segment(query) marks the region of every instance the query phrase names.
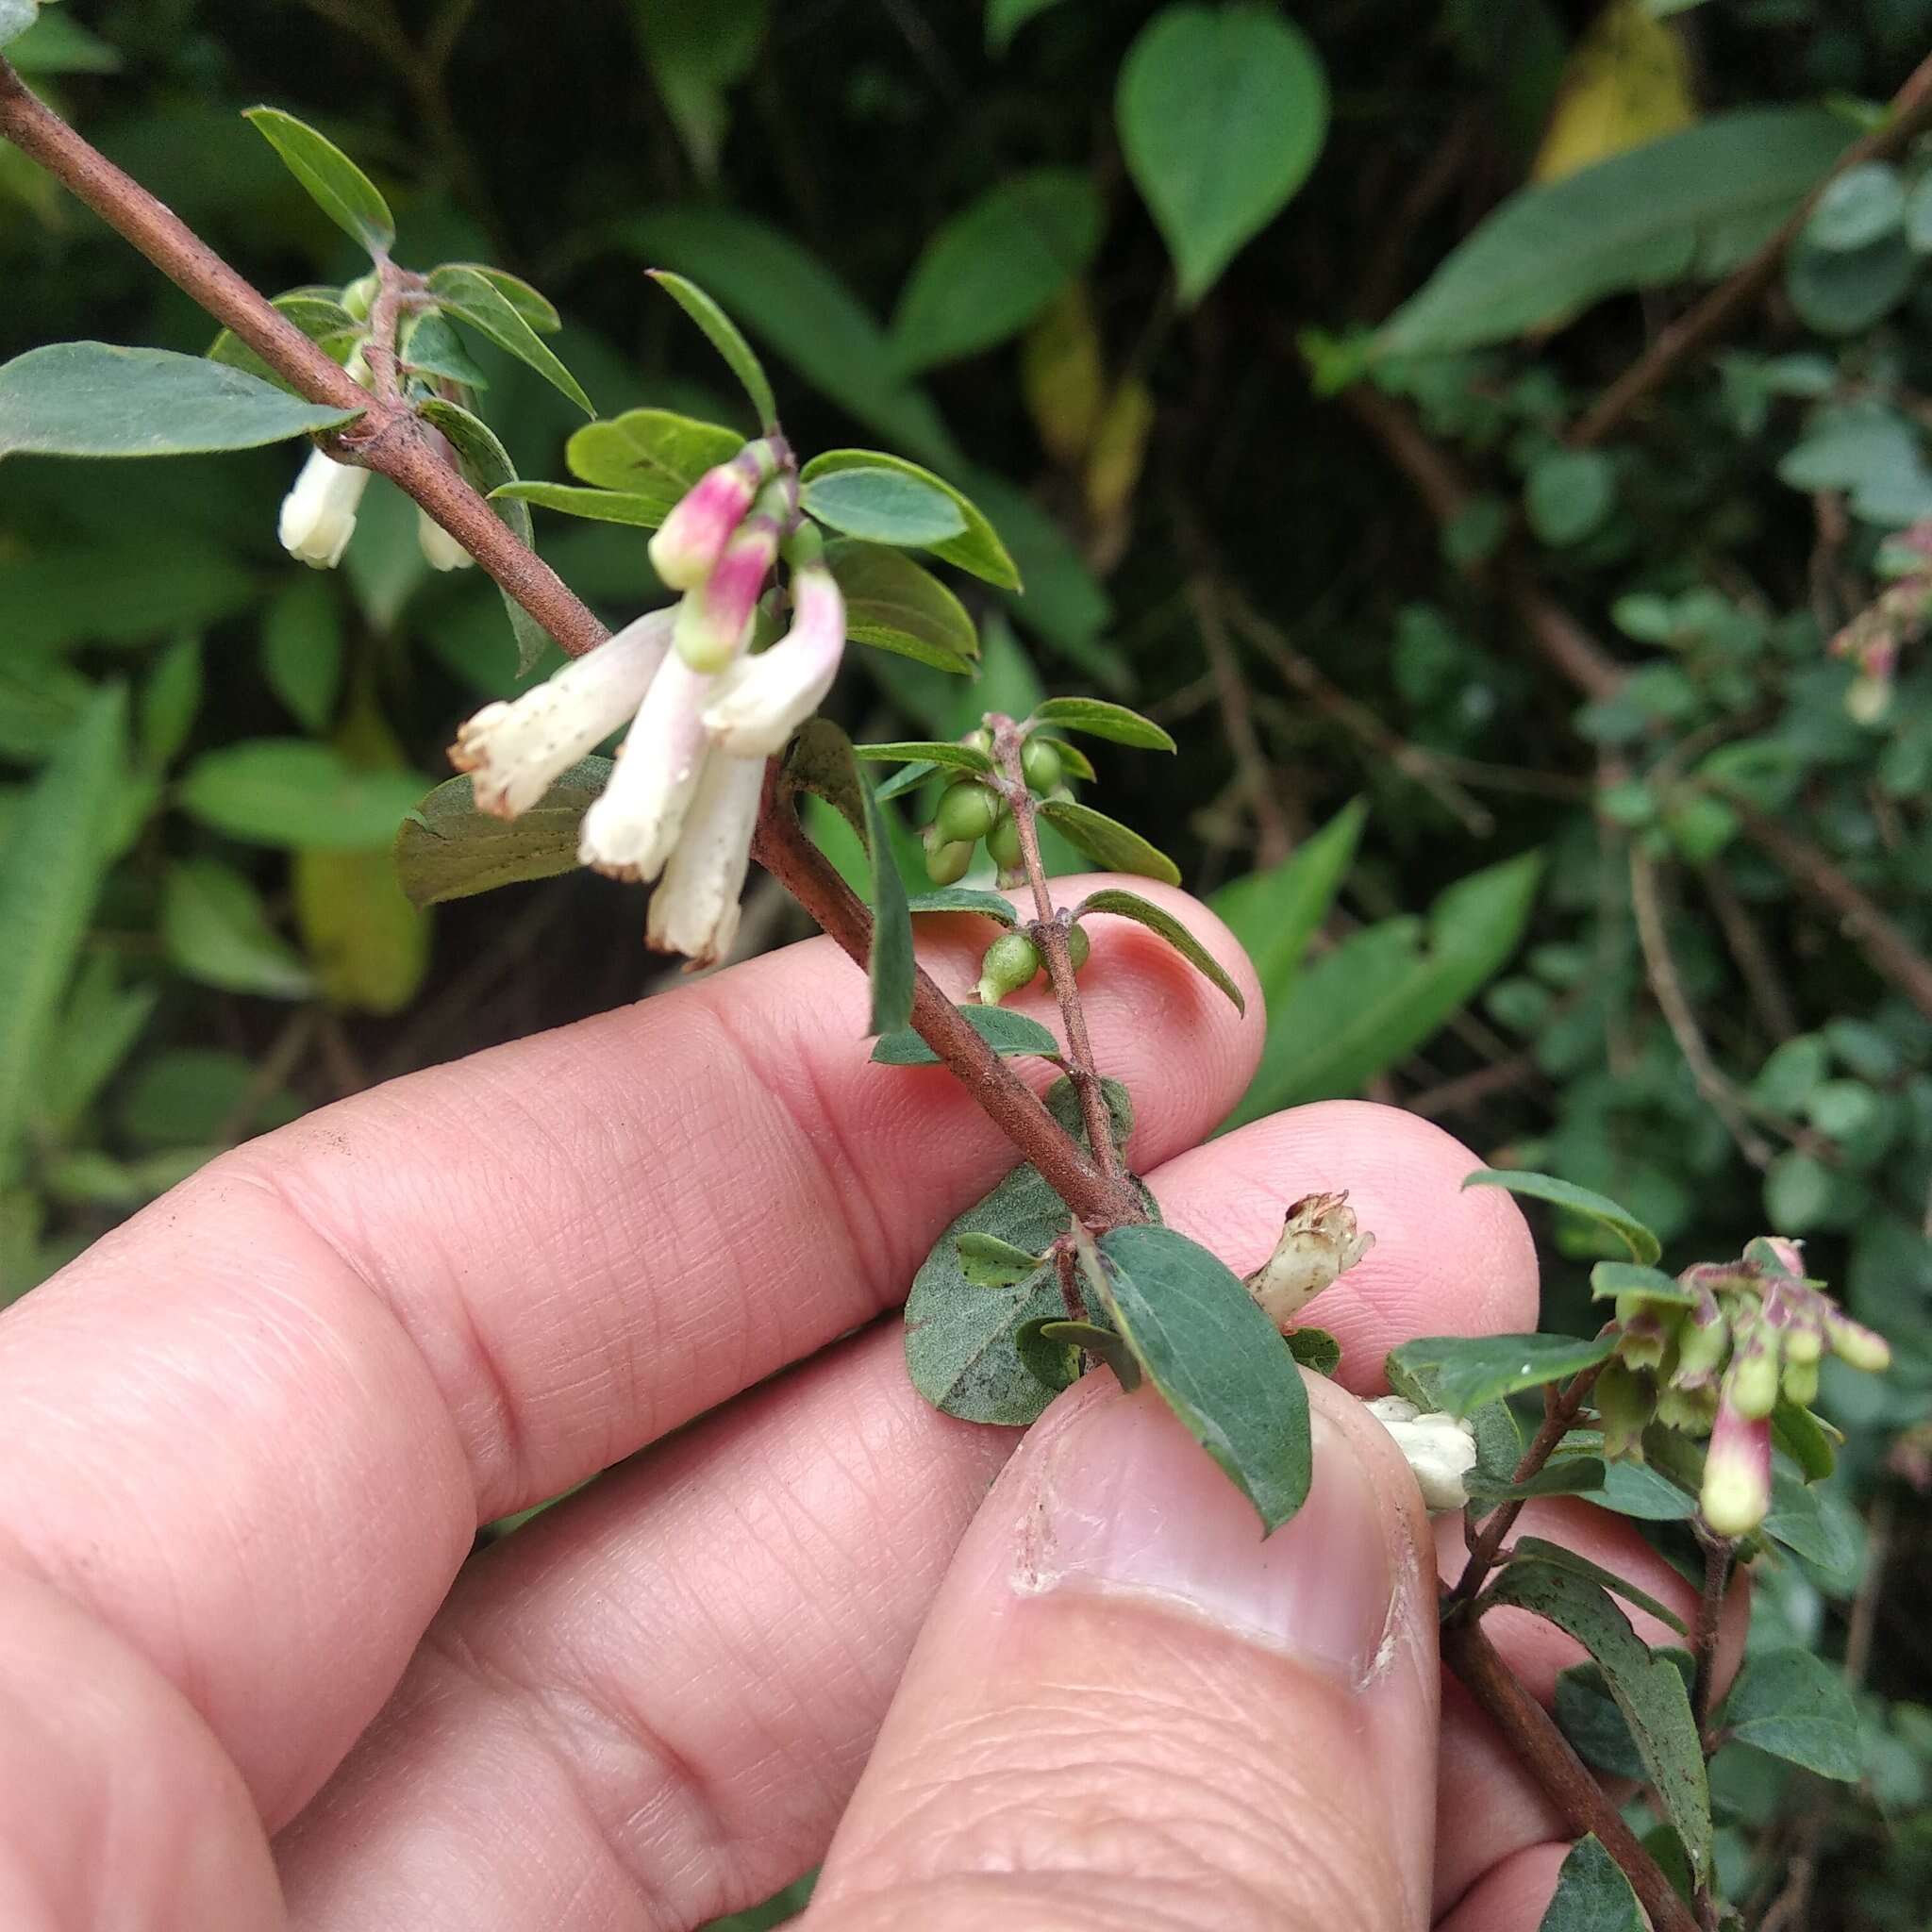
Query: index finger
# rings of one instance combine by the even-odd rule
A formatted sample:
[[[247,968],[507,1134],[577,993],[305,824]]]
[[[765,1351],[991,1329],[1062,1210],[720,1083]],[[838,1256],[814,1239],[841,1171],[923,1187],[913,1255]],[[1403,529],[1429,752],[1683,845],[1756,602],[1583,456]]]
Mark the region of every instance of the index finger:
[[[395,1083],[243,1148],[142,1213],[6,1316],[0,1338],[0,1551],[93,1609],[188,1694],[233,1756],[272,1824],[298,1808],[379,1706],[469,1547],[477,1523],[557,1492],[867,1319],[896,1297],[938,1230],[1013,1161],[1012,1150],[949,1075],[868,1066],[863,977],[826,941],[809,941],[663,998]],[[1151,1165],[1198,1140],[1240,1095],[1259,1047],[1258,999],[1246,1019],[1141,928],[1111,923],[1081,981],[1100,1062],[1141,1098],[1135,1159]],[[989,930],[977,921],[937,934],[927,956],[944,986],[965,986]],[[1240,952],[1211,916],[1176,892],[1167,899],[1232,967]]]

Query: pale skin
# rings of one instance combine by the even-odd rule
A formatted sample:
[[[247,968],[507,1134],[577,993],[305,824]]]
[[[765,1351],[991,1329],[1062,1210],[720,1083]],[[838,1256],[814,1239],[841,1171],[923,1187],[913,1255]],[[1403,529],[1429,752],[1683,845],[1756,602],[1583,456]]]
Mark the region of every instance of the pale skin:
[[[754,1902],[825,1857],[812,1928],[1409,1927],[1532,1932],[1564,1852],[1560,1824],[1459,1690],[1438,1691],[1431,1588],[1413,1554],[1430,1535],[1405,1468],[1347,1394],[1317,1389],[1317,1441],[1373,1499],[1346,1521],[1307,1513],[1321,1547],[1278,1543],[1304,1620],[1326,1615],[1314,1584],[1371,1565],[1392,1580],[1386,1635],[1360,1680],[1300,1654],[1295,1637],[1168,1593],[1038,1578],[1042,1495],[1081,1479],[1082,1443],[1155,1473],[1194,1534],[1221,1507],[1169,1419],[1123,1401],[1104,1373],[1063,1398],[991,1494],[1019,1439],[933,1413],[908,1386],[892,1307],[939,1229],[1010,1165],[1010,1150],[948,1074],[867,1065],[861,975],[819,940],[641,1005],[390,1084],[238,1150],[142,1213],[0,1321],[0,1923],[17,1930],[412,1927],[412,1932],[685,1927]],[[1384,1350],[1409,1335],[1533,1326],[1535,1254],[1518,1209],[1498,1191],[1457,1191],[1477,1158],[1428,1124],[1355,1102],[1307,1107],[1205,1141],[1247,1082],[1262,1036],[1251,974],[1246,1020],[1141,928],[1099,919],[1082,987],[1098,1061],[1140,1100],[1132,1157],[1173,1223],[1244,1271],[1266,1255],[1290,1200],[1345,1186],[1377,1245],[1311,1312],[1344,1343],[1343,1387],[1376,1393]],[[1623,1524],[1571,1504],[1524,1515],[1688,1613],[1695,1594]],[[1539,1695],[1574,1651],[1509,1611],[1490,1627]],[[972,983],[984,923],[945,921],[922,933],[922,955],[947,987]],[[471,1562],[475,1527],[625,1464]],[[1154,889],[1227,962],[1239,950],[1205,908]]]

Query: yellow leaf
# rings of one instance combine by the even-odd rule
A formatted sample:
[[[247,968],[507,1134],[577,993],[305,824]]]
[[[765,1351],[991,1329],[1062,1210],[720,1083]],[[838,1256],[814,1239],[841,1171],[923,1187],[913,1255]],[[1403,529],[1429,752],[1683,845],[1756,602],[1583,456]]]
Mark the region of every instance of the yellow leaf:
[[[1155,412],[1153,398],[1144,384],[1128,378],[1118,386],[1094,434],[1086,475],[1086,494],[1090,514],[1095,525],[1104,528],[1119,521],[1130,505],[1141,475]]]
[[[1653,16],[1645,0],[1611,0],[1568,58],[1547,131],[1532,171],[1536,179],[1549,182],[1691,125],[1697,118],[1690,63],[1682,40],[1670,25]]]
[[[1103,347],[1085,281],[1074,280],[1026,331],[1020,347],[1023,393],[1045,451],[1057,463],[1071,469],[1086,454],[1101,421],[1106,387]]]
[[[421,988],[429,963],[430,916],[410,903],[399,885],[392,852],[387,846],[368,851],[299,851],[293,857],[293,892],[297,926],[325,997],[337,1005],[380,1014],[393,1013],[408,1006]],[[347,762],[363,769],[408,769],[408,760],[364,679],[332,741]]]

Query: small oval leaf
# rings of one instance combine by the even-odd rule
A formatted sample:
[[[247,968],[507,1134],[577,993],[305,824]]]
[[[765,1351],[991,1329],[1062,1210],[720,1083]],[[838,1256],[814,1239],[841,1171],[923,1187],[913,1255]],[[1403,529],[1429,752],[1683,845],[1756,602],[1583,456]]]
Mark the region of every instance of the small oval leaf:
[[[1035,708],[1031,717],[1034,723],[1055,724],[1062,730],[1077,732],[1133,746],[1173,752],[1176,750],[1175,741],[1163,727],[1123,705],[1087,697],[1050,698]]]
[[[971,674],[979,653],[979,640],[974,622],[957,597],[929,572],[891,548],[841,540],[826,546],[826,561],[844,596],[848,638],[957,674]]]
[[[911,913],[972,913],[990,917],[1008,926],[1017,925],[1018,917],[1009,902],[997,893],[956,886],[937,889],[911,896],[908,903]]]
[[[820,453],[807,463],[800,473],[802,483],[812,483],[836,473],[853,469],[889,469],[941,492],[951,499],[964,522],[963,533],[931,544],[932,554],[998,587],[1012,590],[1022,589],[1021,576],[1006,546],[984,513],[962,492],[929,470],[886,452],[859,449],[839,449]]]
[[[1102,912],[1131,919],[1153,931],[1177,951],[1229,998],[1239,1013],[1245,1014],[1245,999],[1235,980],[1174,915],[1132,892],[1118,889],[1106,889],[1087,897],[1075,916],[1080,917],[1089,912]]]
[[[1656,1262],[1661,1252],[1661,1242],[1654,1232],[1618,1204],[1602,1195],[1554,1176],[1529,1172],[1485,1169],[1467,1175],[1463,1188],[1480,1185],[1499,1186],[1518,1195],[1544,1201],[1589,1220],[1615,1234],[1627,1247],[1634,1260],[1646,1268]]]
[[[476,810],[469,776],[448,779],[425,797],[402,825],[393,849],[403,889],[417,907],[425,907],[483,892],[509,884],[550,877],[575,868],[581,817],[608,781],[612,760],[592,756],[562,774],[534,808],[509,822]]]
[[[964,532],[965,521],[955,502],[943,492],[894,470],[879,466],[837,471],[803,484],[800,494],[801,508],[821,523],[846,535],[867,541],[898,546],[931,548]]]
[[[1047,799],[1040,805],[1040,813],[1083,853],[1105,869],[1131,873],[1177,886],[1180,882],[1180,871],[1174,861],[1131,828],[1076,801]]]
[[[612,418],[585,425],[573,433],[566,449],[566,461],[573,475],[586,484],[651,500],[658,509],[654,522],[660,522],[708,470],[730,460],[744,445],[744,438],[729,428],[659,408],[634,408]]]
[[[273,147],[298,182],[328,217],[381,260],[394,242],[394,220],[383,196],[356,163],[313,127],[280,109],[262,106],[244,110],[244,116]]]

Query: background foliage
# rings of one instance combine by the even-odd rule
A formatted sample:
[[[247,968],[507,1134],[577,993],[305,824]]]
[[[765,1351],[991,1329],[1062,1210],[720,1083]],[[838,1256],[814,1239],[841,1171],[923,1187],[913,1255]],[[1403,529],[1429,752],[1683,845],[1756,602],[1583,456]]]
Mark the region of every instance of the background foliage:
[[[399,215],[404,260],[484,258],[530,275],[565,313],[557,349],[605,416],[646,403],[752,426],[643,265],[685,270],[739,314],[786,377],[787,423],[806,448],[874,441],[953,475],[994,516],[1027,580],[1017,599],[974,590],[987,653],[976,686],[868,651],[834,701],[862,736],[948,736],[1053,684],[1124,697],[1175,732],[1179,764],[1111,751],[1108,808],[1174,853],[1249,943],[1270,997],[1270,1044],[1241,1118],[1316,1096],[1368,1092],[1439,1118],[1495,1165],[1535,1165],[1628,1202],[1683,1259],[1731,1255],[1766,1225],[1807,1239],[1814,1265],[1901,1354],[1884,1383],[1826,1371],[1824,1407],[1852,1433],[1818,1555],[1761,1576],[1753,1641],[1841,1659],[1866,1717],[1849,1787],[1754,1752],[1718,1794],[1726,1890],[1771,1911],[1793,1855],[1823,1859],[1808,1924],[1906,1924],[1932,1885],[1932,1724],[1923,1619],[1932,1467],[1932,672],[1919,644],[1932,563],[1932,175],[1915,155],[1844,175],[1817,208],[1773,291],[1649,404],[1587,448],[1566,432],[1667,321],[1765,239],[1926,49],[1928,0],[1710,0],[1700,6],[1330,0],[1291,9],[1013,0],[934,9],[908,0],[598,0],[550,30],[491,0],[66,0],[10,49],[40,88],[265,288],[346,279],[360,264],[238,112],[267,100],[315,122],[371,167]],[[423,563],[411,508],[377,479],[342,573],[310,575],[275,545],[290,450],[105,468],[24,458],[0,468],[0,1301],[225,1144],[371,1081],[657,990],[634,895],[581,873],[419,913],[394,887],[388,844],[467,710],[517,686],[515,643],[490,586]],[[69,335],[204,350],[206,320],[13,153],[0,148],[0,358]],[[537,509],[539,547],[608,619],[658,600],[639,533]],[[562,478],[571,404],[476,338],[490,419],[525,476]],[[1585,1276],[1601,1237],[1559,1225],[1545,1324],[1588,1330]],[[783,901],[758,893],[745,944],[791,936]]]

